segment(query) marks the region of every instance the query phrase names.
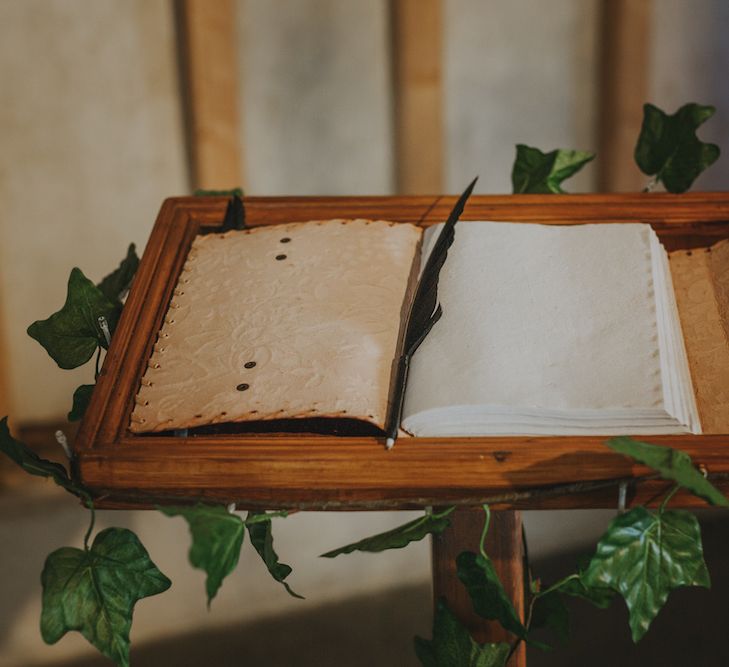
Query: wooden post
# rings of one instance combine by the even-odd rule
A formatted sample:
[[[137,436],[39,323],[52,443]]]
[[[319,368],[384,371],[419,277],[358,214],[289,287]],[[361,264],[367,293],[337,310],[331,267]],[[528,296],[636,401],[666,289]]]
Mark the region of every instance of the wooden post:
[[[394,124],[395,136],[397,193],[402,194],[437,194],[443,190],[443,147],[442,56],[442,13],[441,0],[391,0],[392,49],[395,116]]]
[[[194,188],[225,189],[242,185],[243,177],[238,92],[239,80],[236,51],[236,16],[234,0],[183,0],[179,5],[180,51],[187,108],[187,127],[191,165],[191,180]]]
[[[649,179],[640,172],[632,157],[642,122],[642,105],[648,101],[649,79],[650,31],[652,0],[602,0],[602,29],[600,63],[600,80],[598,162],[598,189],[602,192],[625,191],[640,191]]]
[[[460,552],[467,550],[478,552],[480,537],[485,517],[482,509],[456,509],[451,516],[451,526],[439,536],[434,536],[432,540],[434,600],[445,597],[450,608],[478,642],[513,642],[515,638],[504,630],[498,622],[487,621],[474,613],[468,593],[456,574],[455,559]],[[485,545],[487,553],[493,562],[496,571],[520,618],[524,619],[524,574],[521,512],[511,511],[492,512],[491,522]],[[526,645],[522,641],[507,667],[526,667]]]
[[[6,313],[2,307],[3,303],[0,299],[0,416],[8,415],[10,420],[13,413],[11,406],[11,370],[9,362],[9,352],[7,342],[5,325],[8,320]],[[0,467],[0,491],[8,482],[8,477],[12,475],[13,468],[5,460]],[[11,427],[15,426],[11,423]]]
[[[9,353],[5,325],[8,320],[1,300],[0,303],[0,416],[8,415],[12,413],[11,404],[11,371],[9,361]]]

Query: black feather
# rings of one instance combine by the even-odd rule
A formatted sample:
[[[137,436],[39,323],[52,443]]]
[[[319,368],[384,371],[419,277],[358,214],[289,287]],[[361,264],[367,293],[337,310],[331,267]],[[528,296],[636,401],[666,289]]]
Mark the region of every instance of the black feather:
[[[455,238],[455,225],[461,215],[478,179],[475,178],[460,197],[451,212],[437,239],[433,249],[429,256],[418,283],[415,295],[407,318],[404,351],[411,356],[442,314],[442,310],[437,303],[437,292],[439,275],[447,256],[448,251]]]
[[[405,390],[409,369],[410,358],[442,315],[442,308],[438,302],[438,283],[440,271],[446,260],[448,251],[455,238],[455,225],[461,215],[478,179],[476,177],[458,199],[440,233],[422,271],[406,321],[402,355],[398,358],[386,428],[387,439],[392,443],[396,439],[401,419]]]
[[[221,227],[218,231],[226,232],[232,230],[241,230],[246,228],[246,220],[244,204],[240,196],[236,193],[229,201],[226,210],[225,216]]]

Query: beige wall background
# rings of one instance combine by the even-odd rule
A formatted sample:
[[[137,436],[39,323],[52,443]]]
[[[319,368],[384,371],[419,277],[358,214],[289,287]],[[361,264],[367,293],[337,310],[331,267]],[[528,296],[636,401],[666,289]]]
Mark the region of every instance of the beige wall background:
[[[384,0],[243,0],[239,2],[239,67],[244,84],[242,88],[243,128],[242,146],[246,165],[246,191],[252,194],[388,194],[393,192],[392,105],[389,65],[388,2]]]
[[[77,265],[96,280],[115,267],[131,240],[142,249],[163,197],[189,192],[176,47],[174,8],[172,0],[0,0],[0,78],[4,98],[0,110],[0,193],[4,206],[0,254],[0,294],[8,351],[11,412],[17,422],[57,419],[66,413],[73,387],[91,380],[91,367],[61,373],[24,330],[35,319],[46,316],[62,305],[69,268]],[[248,194],[386,194],[395,191],[388,0],[238,0],[242,120],[241,149],[246,166]],[[597,150],[599,0],[554,0],[547,11],[531,0],[444,0],[445,189],[457,192],[475,173],[480,175],[478,192],[508,192],[515,143]],[[715,104],[720,110],[701,135],[726,147],[729,127],[729,95],[723,78],[729,49],[722,37],[729,26],[729,8],[719,0],[655,0],[652,23],[649,99],[671,111],[687,100]],[[697,187],[723,188],[727,171],[721,162],[702,177]],[[596,171],[591,164],[568,184],[574,192],[593,189]]]
[[[130,241],[143,248],[162,198],[188,191],[181,119],[171,3],[157,0],[29,0],[0,2],[0,78],[2,93],[0,108],[0,199],[3,203],[0,251],[0,292],[8,354],[12,412],[14,422],[56,419],[70,410],[70,398],[76,386],[93,380],[93,366],[60,373],[51,359],[24,333],[30,322],[47,317],[63,304],[70,267],[77,266],[96,281],[120,262]]]
[[[61,419],[69,408],[74,387],[93,378],[91,365],[73,372],[60,371],[25,331],[27,325],[62,306],[69,269],[77,265],[95,280],[114,268],[131,240],[143,247],[162,199],[189,191],[176,51],[174,7],[171,0],[0,0],[0,202],[0,298],[13,423]],[[388,1],[384,0],[238,0],[239,64],[243,85],[241,150],[246,163],[247,194],[388,194],[395,189]],[[444,0],[445,189],[457,192],[475,174],[480,174],[479,192],[508,192],[515,143],[526,142],[543,148],[597,148],[599,0]],[[249,548],[208,614],[204,604],[203,575],[186,565],[187,532],[182,521],[141,513],[103,513],[100,525],[126,525],[137,531],[161,569],[175,581],[170,593],[140,603],[133,628],[134,643],[218,625],[238,623],[360,593],[376,593],[399,584],[426,581],[430,575],[427,543],[379,556],[350,556],[333,562],[316,560],[317,553],[408,520],[408,513],[301,514],[276,524],[276,543],[283,560],[295,566],[291,584],[310,598],[305,602],[292,600],[269,578]],[[0,496],[0,544],[13,546],[1,550],[0,663],[10,665],[48,664],[93,652],[80,637],[67,637],[54,647],[44,647],[39,635],[40,589],[38,578],[46,554],[62,545],[80,545],[86,518],[71,501],[45,489],[43,495]],[[720,111],[704,134],[728,151],[729,95],[725,74],[729,50],[722,38],[729,27],[729,9],[719,0],[656,0],[652,20],[651,99],[671,111],[686,100],[716,104]],[[526,520],[533,553],[546,554],[601,531],[611,513],[528,513]],[[706,188],[726,188],[727,156],[701,182]],[[592,189],[596,177],[590,167],[568,185],[574,192]]]
[[[511,193],[510,175],[517,142],[552,150],[557,147],[596,151],[596,126],[599,8],[598,0],[550,0],[548,6],[528,0],[446,0],[445,5],[445,46],[446,182],[448,191],[460,192],[476,173],[480,176],[476,191],[483,193]],[[588,169],[571,181],[567,189],[589,192],[594,186],[594,169]]]

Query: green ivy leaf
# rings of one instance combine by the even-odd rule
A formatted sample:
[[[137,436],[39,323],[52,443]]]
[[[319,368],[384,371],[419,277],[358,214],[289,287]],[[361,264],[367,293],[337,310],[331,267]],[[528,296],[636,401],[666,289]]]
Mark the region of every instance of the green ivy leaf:
[[[189,560],[192,566],[207,572],[206,587],[209,606],[217,593],[223,581],[237,566],[244,537],[245,524],[239,516],[229,512],[225,506],[198,504],[193,506],[159,507],[160,511],[169,517],[182,516],[188,523],[192,539],[192,543],[189,553]]]
[[[484,618],[491,620],[497,620],[507,630],[521,638],[526,638],[527,632],[514,608],[501,583],[490,559],[470,551],[464,551],[459,554],[456,560],[458,577],[467,589],[475,612]]]
[[[91,398],[95,385],[93,384],[80,385],[74,392],[73,397],[73,403],[71,411],[68,413],[67,417],[69,421],[77,421],[82,419],[85,413]]]
[[[665,479],[674,481],[711,504],[725,507],[729,506],[729,500],[715,487],[695,468],[689,455],[683,451],[638,441],[628,437],[618,437],[607,441],[607,445],[616,452],[626,455],[655,470]]]
[[[31,475],[50,478],[57,484],[71,493],[88,501],[90,497],[88,491],[71,479],[63,465],[41,458],[30,448],[22,442],[14,439],[10,433],[7,423],[7,417],[3,417],[0,421],[0,450],[24,470]]]
[[[629,622],[634,642],[641,639],[666,601],[671,590],[681,586],[710,586],[710,578],[703,556],[700,528],[696,518],[691,512],[676,510],[653,513],[642,507],[637,507],[615,518],[598,544],[596,552],[585,574],[587,585],[612,588],[624,597],[630,614]]]
[[[139,266],[139,259],[136,253],[135,244],[130,244],[126,256],[117,269],[105,277],[97,286],[110,302],[121,305],[121,300],[130,287],[134,276]]]
[[[418,541],[430,534],[440,534],[449,526],[450,521],[447,517],[456,508],[450,507],[439,513],[433,514],[428,513],[414,520],[390,530],[328,552],[321,555],[320,557],[333,558],[341,554],[350,553],[354,551],[375,552],[380,552],[390,549],[402,548],[413,542]]]
[[[98,323],[99,316],[105,316],[112,332],[117,322],[119,314],[118,306],[111,302],[98,287],[91,282],[78,268],[74,268],[69,276],[67,295],[63,308],[45,320],[33,322],[26,332],[41,344],[61,368],[70,369],[80,366],[88,361],[99,346],[106,348],[108,344]]]
[[[654,105],[645,104],[643,122],[634,153],[635,160],[642,172],[663,183],[669,192],[680,193],[689,189],[695,179],[719,157],[720,150],[717,145],[701,142],[696,135],[696,129],[715,113],[714,106],[704,106],[691,103],[683,106],[673,115],[668,115]]]
[[[560,642],[566,643],[569,638],[569,613],[562,597],[557,591],[552,591],[545,594],[537,596],[534,603],[531,619],[530,628],[545,628],[554,632]]]
[[[537,148],[518,143],[516,147],[516,157],[512,171],[512,187],[515,194],[525,193],[542,194],[553,193],[557,194],[564,193],[561,187],[562,182],[576,173],[587,163],[596,157],[592,153],[581,151],[557,149],[545,154]]]
[[[506,643],[477,643],[449,609],[443,600],[439,600],[435,615],[432,640],[426,640],[419,637],[414,638],[415,652],[423,667],[504,667],[509,656],[510,646]]]
[[[292,569],[289,565],[279,562],[278,556],[273,547],[272,522],[270,518],[262,521],[247,522],[247,526],[251,542],[265,564],[269,572],[274,579],[282,584],[290,595],[300,599],[305,599],[300,595],[295,593],[285,581]],[[261,518],[266,516],[265,512],[249,512],[249,519],[255,517]]]
[[[41,620],[41,634],[46,643],[53,644],[70,631],[79,631],[91,644],[121,667],[128,667],[131,623],[134,606],[139,599],[164,592],[171,586],[170,580],[159,571],[134,533],[126,529],[109,528],[98,533],[91,548],[87,550],[66,547],[56,550],[47,557],[41,577],[43,596]]]

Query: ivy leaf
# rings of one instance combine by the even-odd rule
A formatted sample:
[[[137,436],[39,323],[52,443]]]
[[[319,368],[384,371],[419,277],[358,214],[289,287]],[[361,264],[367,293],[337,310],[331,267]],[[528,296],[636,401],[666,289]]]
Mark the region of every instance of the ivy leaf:
[[[456,508],[450,507],[439,513],[433,514],[428,513],[416,519],[390,530],[322,554],[320,557],[333,558],[341,554],[346,554],[354,551],[373,552],[380,552],[390,549],[402,548],[413,542],[418,541],[430,534],[440,534],[449,526],[450,521],[447,517]]]
[[[265,564],[272,577],[283,585],[288,593],[295,598],[304,599],[301,595],[295,593],[285,581],[286,577],[291,573],[292,569],[289,565],[279,562],[278,556],[273,547],[272,522],[270,518],[266,520],[247,523],[248,530],[251,542]],[[250,512],[248,517],[264,517],[266,513]]]
[[[475,612],[484,618],[491,620],[497,620],[507,630],[521,638],[526,638],[527,633],[501,583],[490,559],[474,552],[464,551],[459,554],[456,560],[458,577],[467,589]]]
[[[188,555],[191,565],[206,572],[206,589],[209,606],[216,595],[223,581],[237,566],[244,537],[245,524],[238,515],[230,513],[224,506],[197,504],[193,506],[159,507],[160,511],[170,517],[181,516],[187,521],[192,538],[192,544]]]
[[[629,622],[634,643],[641,639],[666,601],[671,590],[681,586],[697,586],[710,587],[710,578],[703,556],[700,528],[696,517],[688,511],[676,510],[653,513],[642,507],[637,507],[615,518],[602,538],[585,574],[587,585],[612,588],[624,597],[630,614]]]
[[[54,644],[69,631],[79,631],[91,644],[121,667],[128,667],[131,623],[134,606],[139,599],[165,592],[171,585],[170,580],[158,570],[136,535],[128,529],[109,528],[98,533],[90,550],[66,547],[56,550],[47,557],[41,577],[43,592],[41,620],[41,634],[46,644]]]
[[[7,417],[0,419],[0,450],[24,470],[31,475],[50,478],[57,484],[71,493],[86,500],[90,500],[90,495],[82,486],[71,479],[63,465],[40,457],[24,443],[13,438],[7,424]]]
[[[443,600],[439,600],[435,615],[432,640],[426,640],[419,637],[414,638],[415,652],[423,667],[504,667],[509,656],[510,646],[506,643],[477,643],[446,605]]]
[[[655,470],[665,479],[673,481],[712,504],[726,507],[729,506],[729,500],[715,487],[695,468],[689,455],[683,451],[638,441],[628,437],[618,437],[607,441],[607,445],[616,452],[626,455]]]
[[[130,287],[134,276],[138,268],[140,259],[137,256],[134,244],[130,244],[126,256],[117,269],[105,277],[97,286],[110,302],[121,305],[121,300]]]
[[[673,115],[668,115],[654,105],[645,104],[643,122],[634,153],[635,160],[642,172],[663,183],[669,192],[680,193],[689,189],[695,179],[719,157],[720,150],[717,145],[701,142],[696,135],[696,129],[715,113],[714,106],[704,106],[691,103],[683,106]]]
[[[69,421],[77,421],[82,419],[85,413],[91,398],[95,385],[93,384],[80,385],[74,392],[73,397],[73,403],[71,411],[68,413],[67,417]]]
[[[88,361],[99,346],[106,348],[108,344],[98,323],[98,317],[105,316],[112,332],[117,322],[119,314],[119,308],[107,298],[101,290],[85,277],[80,269],[74,268],[69,276],[67,295],[63,308],[45,320],[35,322],[28,327],[27,333],[41,344],[61,368],[70,369],[80,366]]]
[[[562,182],[576,173],[587,163],[596,157],[591,153],[582,151],[558,149],[545,154],[537,148],[518,143],[516,147],[516,157],[512,171],[512,185],[514,193],[557,194],[564,193],[561,187]]]
[[[530,628],[546,628],[553,631],[557,637],[562,643],[566,643],[569,638],[569,613],[562,597],[556,590],[542,595],[538,595],[534,602],[531,619]]]

